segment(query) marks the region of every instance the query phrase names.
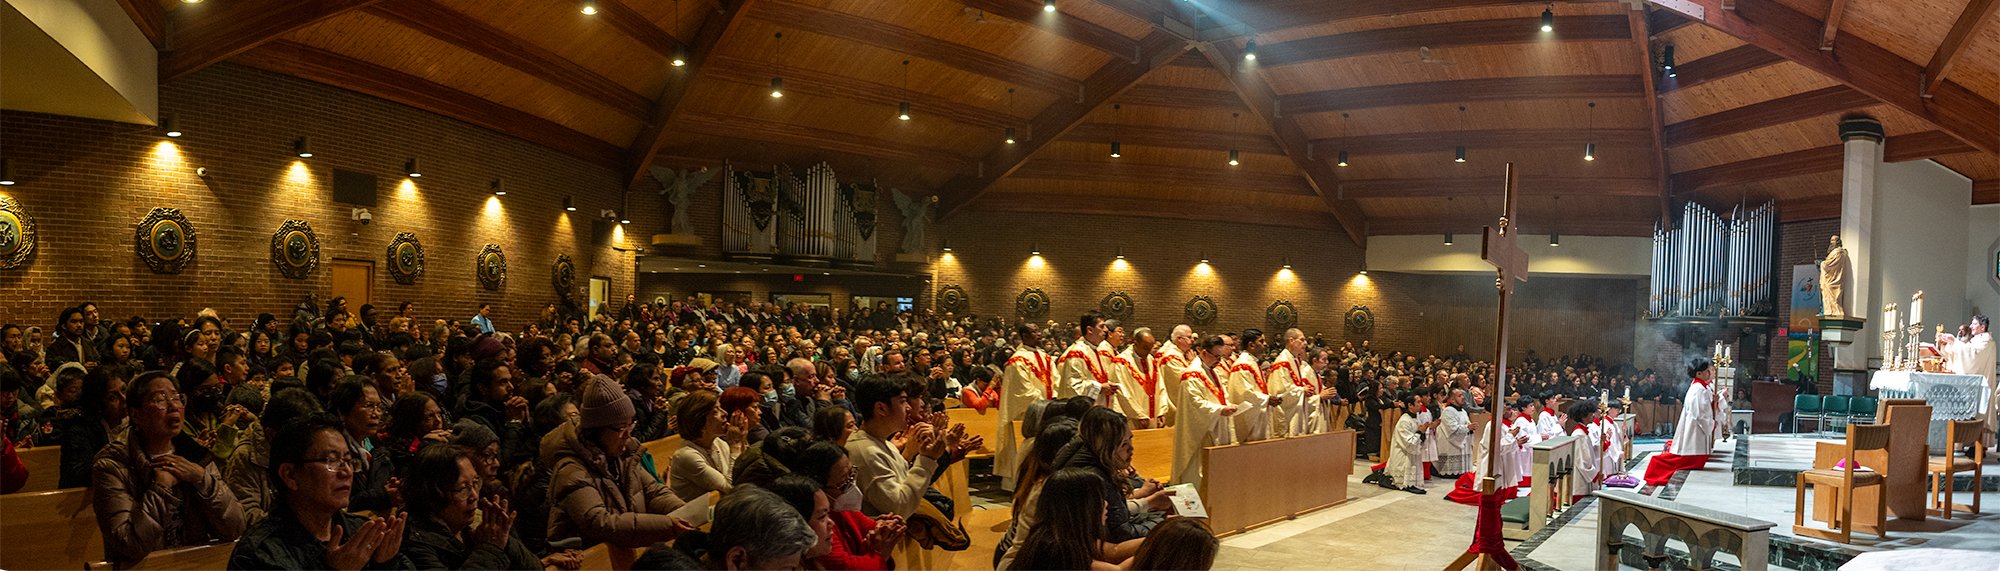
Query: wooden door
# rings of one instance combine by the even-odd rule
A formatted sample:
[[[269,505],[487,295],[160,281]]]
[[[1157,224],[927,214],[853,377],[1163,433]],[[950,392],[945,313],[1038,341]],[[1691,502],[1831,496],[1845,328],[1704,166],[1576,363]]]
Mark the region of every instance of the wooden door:
[[[372,303],[370,294],[373,281],[374,261],[336,259],[331,262],[332,274],[332,290],[331,295],[345,297],[347,301],[347,307],[356,308]]]
[[[610,296],[610,280],[599,277],[591,277],[589,283],[588,318],[594,319],[599,312],[606,310],[605,306]]]

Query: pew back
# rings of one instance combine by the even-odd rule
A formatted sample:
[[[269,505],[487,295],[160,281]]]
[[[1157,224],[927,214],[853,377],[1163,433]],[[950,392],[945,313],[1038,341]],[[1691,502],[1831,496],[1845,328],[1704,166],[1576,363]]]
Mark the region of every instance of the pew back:
[[[57,490],[60,477],[60,446],[38,446],[27,448],[18,448],[16,451],[22,463],[28,469],[29,474],[24,486],[15,493],[39,492]]]
[[[161,570],[166,571],[220,569],[226,568],[237,542],[232,541],[218,544],[177,548],[157,551],[149,554],[142,560],[124,571],[138,571]],[[109,561],[91,562],[86,568],[91,571],[119,569]]]
[[[103,542],[87,487],[74,489],[4,495],[0,500],[0,539],[0,569],[80,569],[88,562],[105,558]]]

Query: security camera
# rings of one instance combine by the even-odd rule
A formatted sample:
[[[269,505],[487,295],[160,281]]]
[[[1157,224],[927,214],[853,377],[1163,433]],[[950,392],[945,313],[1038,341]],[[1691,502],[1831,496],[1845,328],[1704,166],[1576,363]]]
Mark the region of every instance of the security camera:
[[[354,208],[351,213],[351,218],[363,225],[367,225],[371,223],[372,219],[372,214],[365,208]]]

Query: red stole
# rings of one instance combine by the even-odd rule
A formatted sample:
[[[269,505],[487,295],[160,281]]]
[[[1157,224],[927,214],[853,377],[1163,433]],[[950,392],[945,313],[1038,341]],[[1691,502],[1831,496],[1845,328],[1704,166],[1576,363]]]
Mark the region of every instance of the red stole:
[[[1225,405],[1229,404],[1224,390],[1212,371],[1202,367],[1190,367],[1182,376],[1184,381],[1190,375],[1196,375],[1212,395],[1216,397],[1217,401]]]
[[[1037,351],[1033,351],[1034,359],[1031,360],[1020,355],[1012,356],[1007,363],[1009,367],[1018,362],[1026,367],[1034,377],[1043,383],[1045,391],[1045,399],[1054,399],[1052,365],[1047,354]]]

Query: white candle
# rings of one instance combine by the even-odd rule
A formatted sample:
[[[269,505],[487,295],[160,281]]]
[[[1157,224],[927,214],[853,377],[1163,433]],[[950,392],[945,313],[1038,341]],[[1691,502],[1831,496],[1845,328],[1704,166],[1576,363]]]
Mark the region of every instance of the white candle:
[[[1923,295],[1920,290],[1913,297],[1908,318],[1910,324],[1918,324],[1922,323],[1923,307]]]

